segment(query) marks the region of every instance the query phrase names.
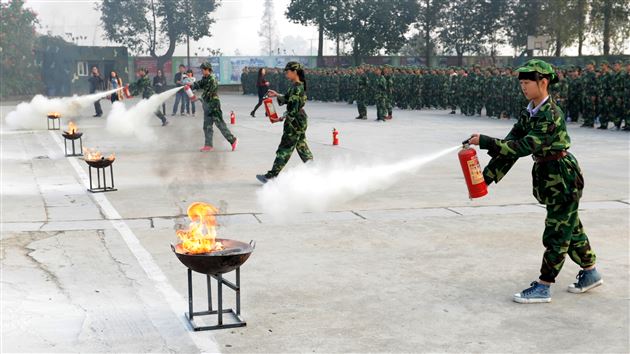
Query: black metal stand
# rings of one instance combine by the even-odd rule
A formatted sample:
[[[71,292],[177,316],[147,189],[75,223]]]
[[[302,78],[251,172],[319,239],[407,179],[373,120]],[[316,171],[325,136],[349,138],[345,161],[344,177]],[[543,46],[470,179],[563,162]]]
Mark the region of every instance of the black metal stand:
[[[64,137],[64,141],[65,155],[66,157],[77,156],[83,156],[82,149],[82,136],[77,139],[69,139]],[[79,153],[76,153],[75,146],[75,141],[79,140],[80,146]],[[71,154],[68,153],[68,149],[67,142],[69,141],[71,142],[72,152]]]
[[[48,130],[60,130],[60,118],[48,117],[48,122],[47,120],[48,126]],[[51,122],[52,124],[52,129],[51,126]],[[57,123],[55,126],[55,122]]]
[[[188,279],[188,312],[184,314],[194,331],[214,330],[219,329],[234,328],[246,326],[246,322],[241,318],[240,307],[240,267],[235,269],[236,279],[235,284],[223,278],[223,274],[215,275],[206,275],[208,303],[208,311],[194,312],[193,307],[192,269],[187,269]],[[236,309],[223,309],[223,284],[235,291],[236,305]],[[194,316],[217,315],[217,324],[210,326],[197,326],[194,322]],[[211,277],[217,281],[217,310],[213,310],[211,284]],[[234,322],[228,323],[224,323],[223,318],[223,314],[231,314]]]
[[[113,165],[109,165],[111,186],[107,186],[106,169],[108,167],[101,167],[97,168],[95,167],[89,166],[89,176],[90,188],[87,190],[93,193],[106,192],[114,191],[118,190],[114,188]],[[92,169],[95,169],[97,173],[97,187],[93,186]],[[102,176],[102,185],[101,182],[101,174]]]

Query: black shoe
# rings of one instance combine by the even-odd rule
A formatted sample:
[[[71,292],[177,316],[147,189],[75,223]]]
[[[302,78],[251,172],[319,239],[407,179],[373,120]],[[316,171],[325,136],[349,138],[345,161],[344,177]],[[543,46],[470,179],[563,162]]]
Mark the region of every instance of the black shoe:
[[[254,118],[255,118],[255,114],[253,110],[250,114],[251,117]]]
[[[630,131],[630,126],[628,126],[626,125],[623,129],[622,127],[622,131]]]
[[[354,119],[365,120],[368,118],[364,116],[358,116]]]
[[[265,184],[270,180],[274,178],[269,176],[268,176],[265,174],[258,174],[260,175],[256,175],[257,181],[258,179],[261,183]]]
[[[94,117],[101,117],[102,116],[102,112],[101,114],[96,114],[92,116]]]
[[[169,124],[169,121],[165,119],[165,120],[162,121],[162,125],[163,127]]]
[[[448,114],[456,114],[456,112],[454,111],[452,111]]]

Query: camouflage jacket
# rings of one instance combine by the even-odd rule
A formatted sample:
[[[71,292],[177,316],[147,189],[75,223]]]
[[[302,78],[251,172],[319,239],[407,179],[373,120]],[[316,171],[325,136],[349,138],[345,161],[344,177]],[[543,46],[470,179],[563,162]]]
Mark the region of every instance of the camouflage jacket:
[[[142,95],[142,98],[148,98],[152,96],[155,92],[151,81],[147,75],[145,75],[138,79],[136,82],[129,85],[130,94],[134,96]]]
[[[581,80],[581,85],[584,98],[589,98],[592,96],[597,96],[599,87],[598,83],[598,79],[596,76],[595,72],[586,71],[582,73]]]
[[[376,97],[386,97],[387,95],[387,81],[385,77],[386,76],[381,75],[377,76],[375,81],[376,87]]]
[[[480,135],[480,149],[486,149],[492,158],[483,171],[484,178],[487,184],[493,182],[498,183],[507,173],[519,158],[532,154],[536,157],[544,157],[567,150],[570,146],[570,138],[567,132],[563,114],[551,97],[532,118],[528,111],[523,111],[519,119],[505,139],[496,139],[484,135]],[[554,160],[538,163],[534,163],[532,172],[533,182],[533,194],[540,203],[548,205],[556,204],[572,200],[577,201],[581,197],[584,181],[580,168],[574,156],[570,153],[558,160]]]
[[[194,82],[190,87],[194,90],[203,89],[203,92],[201,96],[202,100],[208,105],[217,104],[220,102],[217,93],[218,87],[218,83],[214,75],[210,74],[210,75],[204,77],[200,80]]]
[[[303,83],[294,83],[288,90],[286,94],[277,96],[278,105],[287,105],[287,110],[285,114],[285,119],[284,123],[285,127],[289,125],[296,130],[301,131],[305,131],[307,127],[307,116],[303,108],[304,108],[307,98],[305,92]]]

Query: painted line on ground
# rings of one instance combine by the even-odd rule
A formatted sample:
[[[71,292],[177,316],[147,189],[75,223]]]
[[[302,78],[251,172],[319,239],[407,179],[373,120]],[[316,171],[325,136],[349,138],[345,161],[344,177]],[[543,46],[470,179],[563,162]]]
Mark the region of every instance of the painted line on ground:
[[[204,352],[210,352],[215,353],[219,352],[219,348],[212,334],[206,333],[203,336],[194,334],[182,312],[187,308],[187,303],[169,282],[167,278],[155,261],[152,256],[141,244],[137,237],[108,199],[105,194],[101,193],[92,194],[93,199],[98,205],[105,216],[122,237],[129,249],[145,272],[148,278],[153,281],[154,285],[161,293],[176,317],[178,318],[184,327],[188,329],[189,336],[198,349]],[[68,158],[67,160],[73,168],[86,189],[89,187],[89,178],[87,174],[79,164],[77,158]],[[63,152],[64,150],[64,144],[60,137],[58,131],[49,131],[51,137]]]

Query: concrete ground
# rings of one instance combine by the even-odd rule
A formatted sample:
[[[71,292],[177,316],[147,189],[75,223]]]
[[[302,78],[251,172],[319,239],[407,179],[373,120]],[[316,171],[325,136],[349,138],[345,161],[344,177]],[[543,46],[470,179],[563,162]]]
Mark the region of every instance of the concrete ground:
[[[272,352],[568,352],[629,353],[630,274],[629,263],[629,140],[628,133],[582,129],[572,124],[569,129],[573,144],[571,150],[579,159],[587,182],[580,214],[597,256],[606,284],[588,293],[576,295],[565,292],[579,269],[569,259],[553,288],[553,303],[540,305],[518,305],[510,297],[537,278],[542,252],[541,235],[544,225],[544,210],[531,195],[531,159],[523,158],[500,184],[491,186],[488,197],[470,202],[455,153],[434,162],[386,190],[366,195],[323,213],[303,214],[282,225],[263,215],[255,197],[261,186],[253,176],[270,168],[281,133],[281,124],[271,125],[259,110],[256,120],[247,115],[256,100],[252,96],[222,95],[225,117],[234,109],[238,123],[230,127],[240,140],[237,152],[229,152],[229,145],[215,132],[215,152],[204,154],[196,152],[202,141],[200,112],[196,118],[174,116],[166,129],[152,121],[159,140],[149,145],[107,134],[103,119],[91,118],[92,110],[85,110],[77,124],[85,134],[84,145],[117,154],[114,170],[117,191],[105,195],[86,193],[87,166],[80,159],[64,157],[59,132],[40,131],[2,132],[2,190],[2,352],[186,352],[219,351],[229,353]],[[475,131],[499,137],[506,134],[513,121],[451,115],[446,111],[394,111],[395,120],[382,124],[371,121],[376,114],[371,106],[369,121],[355,121],[356,108],[348,104],[308,102],[308,141],[318,161],[343,157],[360,162],[392,162],[454,146]],[[219,236],[258,243],[255,252],[242,268],[242,308],[248,327],[210,332],[191,332],[182,318],[187,308],[186,269],[171,252],[169,244],[176,241],[175,230],[186,224],[185,210],[192,201],[211,202],[221,209]],[[202,274],[194,274],[196,308],[202,311],[205,292]],[[341,147],[330,146],[333,127],[340,131]],[[15,107],[3,102],[2,119]],[[301,163],[295,155],[287,168]],[[226,294],[227,305],[233,304],[232,296]],[[482,165],[489,159],[481,154]]]

